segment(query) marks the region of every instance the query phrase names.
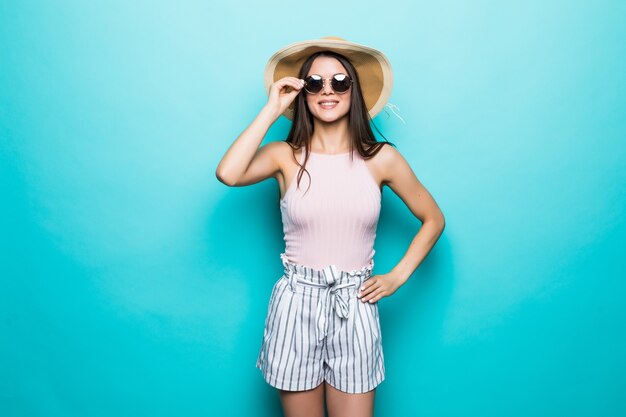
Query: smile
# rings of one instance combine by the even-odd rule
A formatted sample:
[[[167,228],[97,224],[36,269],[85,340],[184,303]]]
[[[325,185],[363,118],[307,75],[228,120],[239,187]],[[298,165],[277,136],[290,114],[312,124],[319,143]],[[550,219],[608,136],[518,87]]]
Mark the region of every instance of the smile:
[[[320,106],[324,109],[331,109],[335,108],[338,103],[338,101],[321,101],[323,102],[319,102]]]

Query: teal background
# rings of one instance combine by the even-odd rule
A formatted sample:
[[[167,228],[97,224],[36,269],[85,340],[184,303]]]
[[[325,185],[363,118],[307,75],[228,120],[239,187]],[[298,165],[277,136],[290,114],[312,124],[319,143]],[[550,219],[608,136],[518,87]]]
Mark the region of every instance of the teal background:
[[[271,288],[282,272],[279,255],[283,247],[276,181],[229,189],[214,177],[221,156],[266,102],[262,73],[269,55],[290,42],[332,35],[383,49],[394,67],[392,100],[406,124],[381,112],[374,123],[395,144],[443,210],[447,223],[443,236],[417,272],[391,297],[380,300],[387,378],[376,391],[377,416],[624,416],[626,412],[625,251],[626,155],[626,3],[619,1],[467,1],[363,3],[359,1],[298,3],[278,1],[221,4],[196,1],[0,1],[0,416],[280,416],[279,398],[255,367]],[[385,273],[400,259],[420,225],[392,190],[385,188],[377,239],[375,273]],[[264,142],[284,139],[291,123],[283,117],[273,125]]]

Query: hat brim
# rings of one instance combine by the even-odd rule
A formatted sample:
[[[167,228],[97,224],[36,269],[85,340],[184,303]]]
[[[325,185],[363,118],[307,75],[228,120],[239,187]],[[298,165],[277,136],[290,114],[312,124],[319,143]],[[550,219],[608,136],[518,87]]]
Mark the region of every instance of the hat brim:
[[[383,109],[390,96],[393,83],[393,74],[391,64],[382,52],[373,48],[364,45],[337,39],[319,39],[297,42],[289,45],[281,49],[271,56],[266,65],[264,75],[265,90],[268,95],[272,84],[276,81],[287,76],[297,76],[300,69],[305,60],[312,54],[324,50],[331,50],[346,56],[354,66],[358,75],[365,104],[372,119]],[[293,121],[293,102],[282,115]]]

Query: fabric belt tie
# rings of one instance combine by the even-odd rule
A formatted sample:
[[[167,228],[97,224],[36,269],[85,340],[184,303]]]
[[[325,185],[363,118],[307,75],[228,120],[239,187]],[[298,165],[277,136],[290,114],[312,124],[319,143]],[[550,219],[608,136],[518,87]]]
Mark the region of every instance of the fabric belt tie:
[[[357,286],[358,282],[349,282],[338,284],[337,280],[341,275],[335,265],[329,265],[322,270],[328,286],[323,289],[323,294],[319,297],[316,315],[316,323],[317,345],[327,336],[328,328],[328,324],[330,317],[330,311],[331,307],[340,318],[348,318],[350,310],[349,307],[349,300],[345,299],[346,294],[339,291],[343,289]]]
[[[318,299],[316,315],[316,337],[318,346],[324,340],[328,332],[328,323],[333,310],[339,317],[344,319],[349,317],[350,309],[348,294],[340,290],[360,285],[360,282],[347,282],[339,284],[338,281],[341,277],[341,273],[334,264],[332,264],[322,269],[322,275],[324,276],[326,283],[317,283],[302,279],[302,275],[291,269],[287,268],[285,272],[293,289],[296,282],[309,286],[321,288],[322,292]]]

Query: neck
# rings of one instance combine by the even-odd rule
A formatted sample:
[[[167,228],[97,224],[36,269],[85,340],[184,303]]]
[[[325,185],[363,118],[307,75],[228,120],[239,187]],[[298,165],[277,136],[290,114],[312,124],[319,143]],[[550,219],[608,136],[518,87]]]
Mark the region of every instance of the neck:
[[[342,117],[341,119],[331,122],[325,122],[318,119],[314,119],[314,130],[311,139],[311,147],[326,153],[338,153],[343,151],[347,151],[350,147],[350,138],[348,128],[348,122],[347,117]]]

